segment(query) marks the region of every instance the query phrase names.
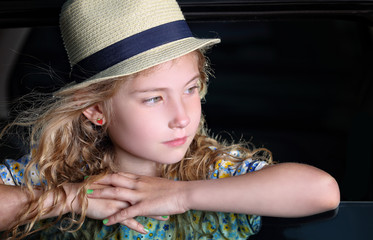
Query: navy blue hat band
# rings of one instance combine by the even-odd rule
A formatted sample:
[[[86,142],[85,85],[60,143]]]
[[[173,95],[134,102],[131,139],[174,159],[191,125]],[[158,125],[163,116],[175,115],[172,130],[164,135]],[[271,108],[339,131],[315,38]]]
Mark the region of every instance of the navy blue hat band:
[[[173,22],[167,23],[147,30],[134,35],[113,44],[95,53],[75,64],[72,68],[71,77],[73,81],[80,83],[100,72],[106,69],[131,57],[151,49],[171,42],[190,37],[192,37],[192,34],[187,24],[184,20],[180,20]]]

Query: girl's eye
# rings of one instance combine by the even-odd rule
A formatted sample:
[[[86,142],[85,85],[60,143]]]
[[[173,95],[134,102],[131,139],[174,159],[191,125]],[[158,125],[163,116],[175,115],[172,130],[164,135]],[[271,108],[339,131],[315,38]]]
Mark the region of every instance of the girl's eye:
[[[162,97],[161,96],[157,96],[157,97],[150,98],[143,101],[145,103],[150,104],[154,104],[158,102],[162,101]]]
[[[184,92],[187,94],[191,94],[195,93],[195,92],[198,88],[198,86],[194,86],[190,88],[189,88]]]

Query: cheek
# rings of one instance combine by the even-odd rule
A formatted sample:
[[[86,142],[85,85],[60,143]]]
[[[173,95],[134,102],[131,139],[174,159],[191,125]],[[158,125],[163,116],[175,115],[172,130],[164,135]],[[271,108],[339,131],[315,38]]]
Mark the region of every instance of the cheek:
[[[145,112],[138,111],[135,107],[132,111],[128,110],[128,111],[117,112],[113,118],[111,123],[108,128],[109,133],[110,137],[114,144],[119,145],[131,145],[135,142],[144,142],[152,137],[157,135],[156,131],[161,129],[160,122],[161,124],[162,120],[157,114],[152,114]]]
[[[198,97],[193,103],[190,108],[190,115],[191,121],[193,125],[193,127],[197,128],[201,119],[201,103],[199,98]]]
[[[122,138],[126,137],[127,138],[134,137],[135,133],[138,135],[145,126],[143,125],[147,122],[145,117],[141,117],[135,118],[135,116],[139,116],[129,113],[127,113],[120,116],[117,115],[113,120],[110,126],[109,127],[109,131],[112,137],[113,136],[114,136]]]

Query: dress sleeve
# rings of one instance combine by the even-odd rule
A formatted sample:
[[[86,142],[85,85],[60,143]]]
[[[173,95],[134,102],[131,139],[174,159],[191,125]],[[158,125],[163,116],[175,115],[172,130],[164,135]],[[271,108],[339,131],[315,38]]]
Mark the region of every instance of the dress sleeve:
[[[25,184],[24,179],[24,174],[27,164],[30,162],[31,158],[29,154],[24,156],[17,160],[10,159],[6,159],[4,164],[0,164],[0,174],[1,178],[6,185],[20,186]],[[29,178],[30,180],[32,185],[40,185],[38,170],[34,165],[31,169]]]
[[[231,213],[224,213],[218,212],[219,225],[216,227],[220,228],[219,231],[229,239],[242,239],[243,236],[247,237],[256,233],[259,232],[261,225],[261,217],[254,215],[237,214]],[[222,156],[222,158],[216,162],[211,172],[210,179],[224,178],[246,174],[255,171],[257,171],[269,164],[265,161],[254,160],[250,158],[241,161],[232,161],[228,160]],[[241,152],[235,151],[228,153],[233,156],[239,156]]]
[[[211,173],[210,178],[213,179],[223,178],[240,175],[259,170],[261,169],[268,164],[266,161],[254,160],[250,158],[247,159],[242,161],[234,161],[226,160],[223,155],[222,158],[215,163],[214,168]],[[234,156],[239,156],[240,153],[237,151],[233,151],[229,153]]]

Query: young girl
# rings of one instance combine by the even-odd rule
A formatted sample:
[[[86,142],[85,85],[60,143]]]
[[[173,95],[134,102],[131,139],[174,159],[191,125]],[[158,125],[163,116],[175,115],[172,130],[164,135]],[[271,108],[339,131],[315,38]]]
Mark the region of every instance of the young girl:
[[[62,35],[72,68],[71,78],[75,81],[56,93],[39,108],[21,114],[13,125],[31,126],[30,154],[16,161],[7,159],[4,165],[0,165],[1,176],[0,187],[0,230],[9,238],[18,239],[37,232],[40,239],[186,239],[246,239],[260,230],[260,215],[286,217],[296,217],[319,213],[337,207],[339,202],[339,192],[337,183],[329,174],[310,166],[293,163],[272,164],[270,151],[263,149],[249,149],[242,146],[220,143],[207,135],[201,111],[201,100],[206,94],[208,65],[203,53],[206,48],[218,43],[220,39],[196,39],[192,35],[175,0],[70,0],[63,6],[60,21]]]

